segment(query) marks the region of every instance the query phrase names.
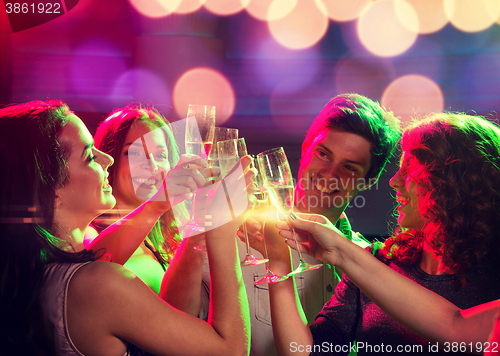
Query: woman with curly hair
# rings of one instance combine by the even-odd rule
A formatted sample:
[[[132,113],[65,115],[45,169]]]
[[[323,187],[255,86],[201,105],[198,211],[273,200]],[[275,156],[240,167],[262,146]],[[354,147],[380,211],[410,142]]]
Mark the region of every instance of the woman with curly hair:
[[[179,157],[178,148],[171,127],[166,119],[153,107],[145,107],[138,104],[131,104],[126,107],[114,110],[98,127],[95,136],[95,144],[96,148],[110,155],[116,163],[109,169],[109,181],[118,204],[113,209],[95,220],[86,235],[85,246],[90,249],[103,248],[114,250],[112,261],[123,265],[129,269],[165,300],[182,310],[206,318],[208,306],[208,286],[202,283],[202,270],[206,254],[203,250],[193,248],[204,243],[203,235],[193,236],[182,242],[177,226],[189,217],[183,203],[177,204],[167,211],[152,211],[140,221],[136,218],[131,224],[130,229],[141,229],[141,233],[125,231],[123,235],[114,238],[111,247],[110,238],[103,239],[98,233],[140,206],[157,192],[167,172],[171,175],[171,167],[177,166],[176,185],[187,187],[194,191],[206,183],[205,175],[211,174],[209,169],[195,169],[205,167],[206,163],[188,154]],[[192,168],[186,169],[182,167],[188,164]],[[171,263],[175,252],[176,261]]]
[[[283,354],[302,352],[317,354],[346,354],[356,346],[359,354],[387,352],[401,352],[418,354],[436,352],[426,340],[439,342],[444,354],[454,351],[477,351],[465,348],[452,350],[452,342],[463,340],[470,342],[486,342],[487,336],[484,331],[470,330],[467,334],[457,321],[461,309],[469,308],[500,298],[500,280],[499,276],[500,244],[498,233],[500,227],[500,128],[482,118],[461,114],[444,113],[432,115],[406,129],[401,139],[402,151],[401,167],[389,183],[397,191],[399,232],[384,243],[376,243],[366,252],[348,241],[323,216],[302,214],[292,217],[292,224],[297,228],[308,232],[300,248],[315,257],[341,268],[345,274],[334,295],[317,316],[315,322],[308,326],[302,320],[299,312],[284,304],[284,300],[294,301],[293,289],[284,284],[271,287],[271,308],[274,298],[281,303],[273,308],[273,325],[276,339]],[[278,223],[282,236],[291,239],[291,234],[285,223]],[[491,329],[493,318],[490,311],[473,320],[492,318],[484,327]],[[441,301],[435,305],[426,294]],[[457,335],[464,335],[465,339],[457,339]],[[276,270],[280,266],[271,266],[276,274]],[[395,322],[400,322],[415,333]]]
[[[132,273],[118,264],[96,261],[102,253],[79,249],[84,234],[90,222],[104,210],[109,210],[116,204],[107,177],[107,168],[113,164],[113,158],[94,147],[92,137],[83,122],[60,101],[35,101],[0,109],[0,165],[9,173],[0,175],[0,336],[0,355],[131,355],[132,345],[156,355],[224,355],[245,354],[248,349],[248,308],[245,304],[246,297],[234,237],[238,227],[244,222],[244,213],[234,219],[217,220],[226,216],[219,210],[228,198],[218,183],[210,189],[206,209],[219,223],[218,227],[205,233],[211,276],[211,313],[208,323],[175,309],[162,300]],[[245,187],[252,183],[254,172],[248,168],[251,158],[244,156],[238,169],[224,178],[225,187],[234,194],[234,198],[251,206]],[[196,342],[189,342],[192,335],[196,335]]]
[[[385,256],[409,265],[423,259],[422,264],[427,263],[429,268],[440,269],[444,273],[452,272],[460,276],[465,285],[467,275],[477,264],[490,265],[497,262],[500,250],[500,240],[496,237],[500,227],[498,220],[500,213],[500,147],[499,128],[484,119],[460,114],[440,113],[422,121],[407,129],[402,138],[402,147],[403,153],[400,170],[391,180],[390,184],[397,192],[400,233],[385,241],[383,252]],[[423,253],[426,249],[432,251],[432,255]],[[438,267],[434,265],[437,259],[441,260]],[[410,188],[405,188],[406,180]]]

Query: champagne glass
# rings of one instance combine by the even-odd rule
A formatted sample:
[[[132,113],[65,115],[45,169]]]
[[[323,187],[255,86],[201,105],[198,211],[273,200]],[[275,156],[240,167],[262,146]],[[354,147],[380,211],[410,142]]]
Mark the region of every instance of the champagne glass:
[[[281,214],[287,216],[292,212],[294,205],[294,189],[292,176],[288,161],[283,148],[281,147],[265,151],[258,154],[258,161],[264,176],[265,185],[272,203],[273,203]],[[299,266],[289,274],[289,276],[316,269],[322,266],[322,264],[312,265],[304,261],[300,249],[301,248],[297,248],[298,255],[300,260]],[[298,247],[297,237],[294,228],[290,225],[293,237],[295,242]]]
[[[239,138],[241,139],[222,141],[218,142],[217,145],[221,174],[224,176],[232,169],[238,160],[247,154],[246,146],[244,138]],[[269,259],[261,259],[256,257],[251,254],[250,249],[246,224],[244,222],[242,229],[245,235],[246,251],[246,257],[240,262],[241,266],[246,266],[260,264],[267,262]]]
[[[188,108],[186,123],[185,140],[185,145],[186,153],[194,154],[204,158],[208,158],[210,152],[213,144],[215,124],[215,106],[197,105],[190,104]],[[198,225],[194,218],[195,208],[195,192],[192,199],[192,204],[190,218],[186,225],[194,231],[204,232],[204,227]]]
[[[190,104],[188,108],[186,125],[185,142],[186,153],[189,153],[197,155],[201,157],[208,157],[211,150],[214,138],[215,126],[215,106],[196,105]]]
[[[263,175],[261,170],[256,157],[252,156],[254,158],[254,162],[256,162],[255,167],[257,170],[257,175],[255,176],[255,180],[257,187],[257,192],[254,194],[257,199],[257,207],[261,209],[262,213],[259,217],[262,225],[262,234],[264,235],[266,220],[268,212],[269,203],[270,203],[267,191],[265,187]],[[289,277],[287,276],[280,276],[272,272],[269,265],[268,255],[266,243],[265,239],[263,240],[264,252],[264,256],[267,261],[265,264],[266,270],[265,276],[258,280],[253,282],[256,285],[275,283],[285,280]]]
[[[213,143],[209,157],[209,167],[220,167],[219,164],[217,149],[217,142],[238,139],[238,129],[232,128],[219,127],[215,127],[214,132],[214,136]],[[211,175],[213,179],[213,182],[215,182],[215,178],[213,173],[211,170]]]
[[[222,178],[229,173],[239,160],[239,159],[247,154],[246,144],[244,138],[240,138],[238,139],[234,139],[222,141],[217,142],[217,149],[219,164],[221,171]]]

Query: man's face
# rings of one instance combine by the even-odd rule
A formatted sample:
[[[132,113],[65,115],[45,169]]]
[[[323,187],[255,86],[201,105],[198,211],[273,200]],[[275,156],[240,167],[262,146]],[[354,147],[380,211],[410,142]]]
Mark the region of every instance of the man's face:
[[[365,181],[365,177],[371,165],[371,150],[372,144],[362,136],[352,133],[328,128],[319,133],[303,155],[299,171],[299,180],[295,189],[296,201],[296,206],[303,212],[322,214],[328,216],[340,215],[355,195],[369,183]]]

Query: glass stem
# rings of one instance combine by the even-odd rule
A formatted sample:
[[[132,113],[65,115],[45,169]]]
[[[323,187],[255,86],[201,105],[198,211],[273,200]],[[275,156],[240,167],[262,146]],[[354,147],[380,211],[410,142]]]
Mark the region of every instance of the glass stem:
[[[263,243],[264,245],[264,254],[265,254],[264,258],[269,260],[268,255],[267,247],[264,234],[266,220],[264,219],[262,226],[262,234],[264,237]],[[269,262],[266,262],[265,265],[266,270],[266,274],[269,275],[272,273],[270,269]],[[266,212],[267,214],[267,211]]]
[[[193,195],[191,199],[192,204],[190,212],[190,219],[189,217],[190,222],[194,222],[195,203],[195,195],[193,192]]]
[[[296,245],[299,258],[302,263],[306,263],[305,262],[303,259],[298,242],[294,228],[293,228],[290,223],[289,225],[291,228],[292,233],[294,240],[294,241]]]
[[[242,227],[245,235],[246,251],[247,256],[250,255],[250,248],[248,236],[247,230],[246,223],[243,223]]]
[[[263,242],[264,246],[264,254],[265,254],[264,258],[268,260],[265,264],[266,271],[266,275],[270,275],[272,274],[269,263],[268,251],[267,250],[267,246],[264,233],[265,233],[266,218],[268,211],[268,207],[269,199],[267,196],[267,198],[264,202],[265,206],[264,211],[264,218],[262,224],[262,234],[264,238]]]

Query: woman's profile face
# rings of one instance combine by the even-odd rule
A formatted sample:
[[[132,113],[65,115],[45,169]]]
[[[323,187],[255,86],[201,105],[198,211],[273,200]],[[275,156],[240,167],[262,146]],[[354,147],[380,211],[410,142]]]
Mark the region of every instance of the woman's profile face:
[[[399,214],[398,218],[398,222],[401,227],[406,228],[421,230],[423,226],[423,220],[419,210],[418,185],[414,177],[412,177],[411,172],[408,172],[409,162],[411,155],[407,153],[404,153],[401,163],[400,169],[396,173],[391,179],[389,183],[392,188],[396,189],[396,197],[399,204],[397,210]]]
[[[126,137],[122,148],[117,171],[115,190],[115,195],[118,201],[133,206],[138,206],[145,200],[149,199],[157,192],[163,182],[162,173],[164,177],[170,168],[167,145],[164,130],[142,121],[136,121],[131,127]]]
[[[114,163],[112,157],[94,148],[94,142],[92,136],[83,122],[78,117],[73,114],[68,114],[68,121],[62,130],[58,138],[59,144],[70,146],[70,154],[66,163],[66,167],[69,179],[56,190],[56,205],[66,213],[75,214],[81,217],[90,218],[89,223],[93,218],[110,209],[115,205],[116,201],[112,194],[112,189],[108,182],[108,175],[107,168]]]

